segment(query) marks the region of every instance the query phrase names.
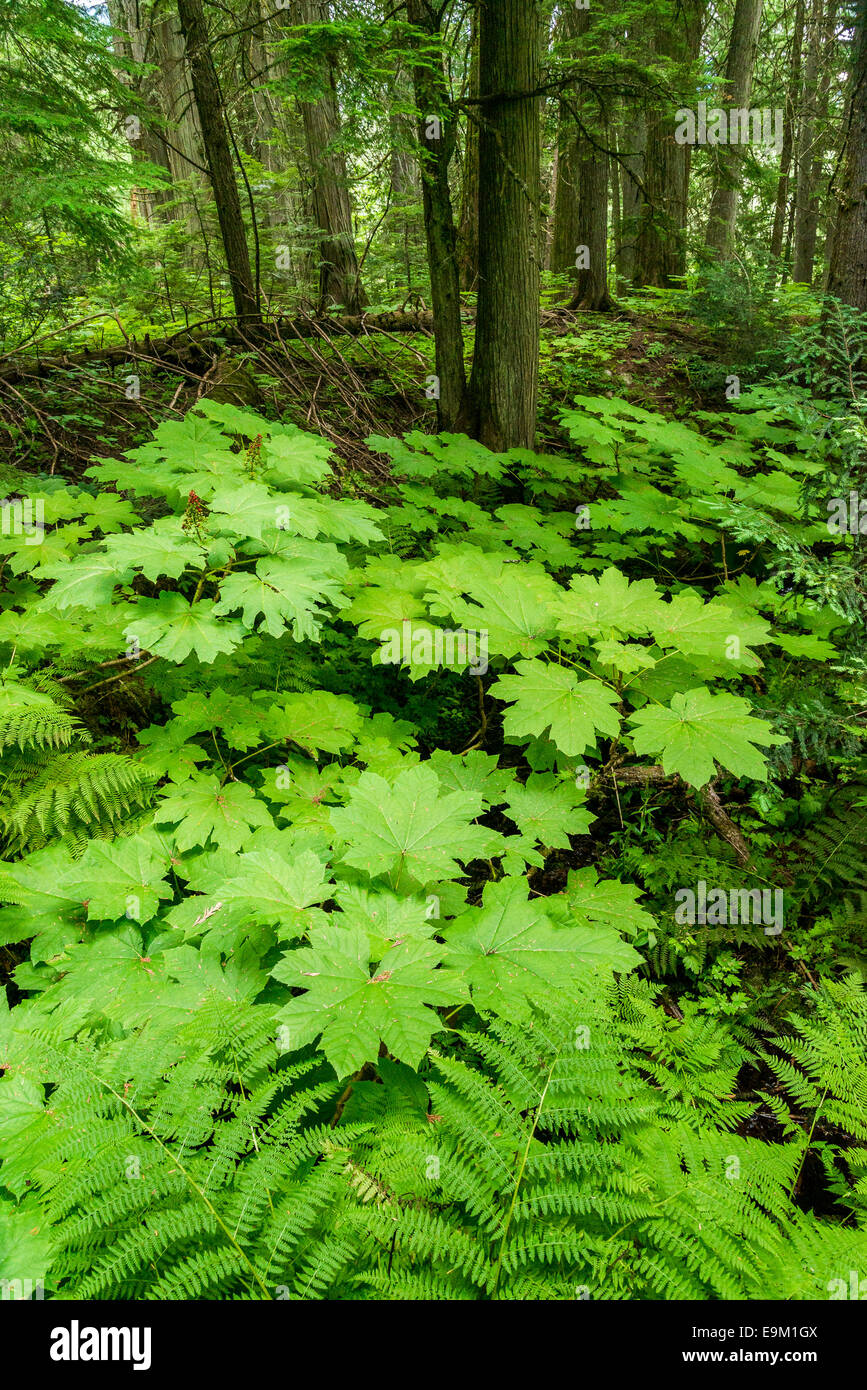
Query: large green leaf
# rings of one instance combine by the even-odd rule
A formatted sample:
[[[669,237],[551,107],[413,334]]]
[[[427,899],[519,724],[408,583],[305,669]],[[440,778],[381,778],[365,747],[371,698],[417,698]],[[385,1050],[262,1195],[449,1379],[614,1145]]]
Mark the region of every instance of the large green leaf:
[[[693,786],[703,787],[714,778],[716,761],[736,776],[748,777],[763,782],[768,779],[766,759],[755,745],[766,747],[787,742],[784,737],[774,734],[766,721],[753,717],[748,700],[727,693],[715,694],[702,687],[673,695],[670,708],[649,707],[632,716],[634,745],[637,753],[661,756],[663,768],[669,774],[676,773]]]
[[[361,925],[327,925],[312,930],[310,948],[287,952],[272,972],[279,981],[307,991],[291,1000],[278,1016],[285,1031],[281,1039],[286,1049],[297,1049],[321,1037],[320,1047],[339,1076],[346,1076],[378,1056],[381,1042],[395,1058],[417,1068],[441,1020],[430,1005],[451,1005],[466,999],[466,987],[457,974],[438,968],[443,947],[427,940],[408,940],[387,950],[371,974],[369,937]]]
[[[420,764],[400,772],[392,785],[373,772],[365,772],[349,794],[346,807],[333,809],[330,819],[335,831],[344,843],[343,858],[346,863],[366,871],[371,877],[388,876],[395,891],[458,874],[458,863],[495,853],[502,839],[497,833],[472,823],[485,807],[480,795],[459,791],[442,793],[437,775],[430,766]]]
[[[157,824],[175,824],[174,839],[181,852],[211,842],[231,851],[239,850],[248,838],[253,827],[270,825],[272,821],[266,808],[247,784],[235,781],[222,786],[217,777],[197,775],[163,799],[153,817]]]
[[[623,943],[616,931],[606,926],[553,925],[542,897],[529,901],[527,880],[509,877],[485,887],[482,907],[470,909],[444,931],[448,952],[445,960],[469,983],[476,1008],[516,1017],[527,1017],[532,1001],[541,1002],[551,989],[568,989],[582,972],[592,967],[606,971],[630,969],[641,961],[632,948]]]
[[[579,680],[571,668],[530,660],[516,662],[516,675],[503,676],[491,686],[491,695],[513,704],[504,716],[503,727],[508,738],[519,739],[544,736],[546,732],[561,751],[570,756],[578,755],[595,745],[598,732],[614,738],[620,730],[620,719],[616,709],[619,700],[616,692],[595,679]]]

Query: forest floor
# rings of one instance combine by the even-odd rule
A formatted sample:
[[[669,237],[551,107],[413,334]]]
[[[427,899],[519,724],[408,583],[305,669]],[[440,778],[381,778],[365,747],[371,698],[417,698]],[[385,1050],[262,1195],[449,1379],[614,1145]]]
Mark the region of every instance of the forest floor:
[[[368,435],[436,429],[435,403],[425,398],[424,382],[434,360],[431,334],[365,333],[358,337],[330,336],[326,319],[315,339],[294,337],[261,350],[234,341],[219,332],[132,343],[127,356],[119,355],[118,343],[62,352],[54,340],[0,364],[0,438],[3,442],[0,482],[12,483],[16,467],[30,474],[43,470],[76,482],[94,460],[113,457],[145,441],[161,419],[181,418],[202,396],[256,408],[267,418],[285,420],[329,437],[344,468],[381,479],[383,462],[364,445]],[[556,414],[577,393],[619,395],[642,407],[681,417],[692,409],[714,409],[724,403],[725,364],[722,346],[712,334],[686,317],[632,300],[608,314],[578,313],[555,307],[543,311],[539,445],[555,452],[565,444]],[[472,350],[472,318],[467,316],[468,359]]]

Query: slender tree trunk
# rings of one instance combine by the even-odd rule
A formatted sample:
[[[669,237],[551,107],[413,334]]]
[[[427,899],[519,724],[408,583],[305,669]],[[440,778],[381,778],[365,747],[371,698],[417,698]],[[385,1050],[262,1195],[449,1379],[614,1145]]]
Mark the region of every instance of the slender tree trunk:
[[[359,268],[354,241],[352,215],[345,156],[340,146],[341,125],[334,65],[329,62],[323,66],[322,79],[323,89],[317,100],[300,102],[305,134],[311,190],[311,208],[314,222],[320,233],[319,305],[323,308],[330,304],[342,304],[350,314],[358,312],[369,302],[359,279]],[[296,19],[299,24],[326,24],[331,18],[328,0],[296,0]]]
[[[419,201],[418,164],[415,153],[415,131],[403,115],[393,111],[389,114],[390,158],[390,196],[394,214],[394,223],[400,234],[403,268],[402,283],[407,294],[413,293],[413,263],[416,244],[417,219],[414,211]]]
[[[448,91],[438,49],[435,61],[431,53],[431,41],[438,38],[437,23],[424,0],[408,0],[407,9],[409,22],[429,36],[413,65],[415,97],[419,113],[418,134],[426,240],[435,328],[436,373],[439,388],[438,415],[440,429],[451,430],[465,406],[466,390],[463,337],[460,314],[460,280],[457,253],[457,238],[449,185],[449,167],[455,147],[456,121],[448,106]]]
[[[811,282],[815,277],[815,263],[820,225],[824,227],[826,241],[828,236],[828,224],[831,213],[830,200],[822,197],[824,180],[831,84],[832,74],[836,65],[837,44],[836,33],[837,8],[838,0],[826,0],[823,43],[817,104],[817,121],[811,178],[813,194],[812,259],[811,268]]]
[[[725,82],[720,102],[723,107],[745,109],[749,107],[753,75],[761,25],[763,0],[736,0],[732,31],[728,50]],[[729,144],[718,148],[716,180],[712,196],[706,238],[706,247],[724,260],[731,258],[734,247],[739,191],[744,151],[743,146]]]
[[[467,119],[462,186],[461,209],[458,248],[461,288],[472,292],[477,286],[479,270],[479,141],[478,107],[470,113],[477,119]],[[479,0],[476,0],[472,14],[470,66],[468,95],[472,100],[479,97]]]
[[[622,162],[617,165],[617,174],[621,181],[622,201],[620,237],[617,243],[616,256],[619,276],[628,283],[634,279],[636,259],[635,253],[643,199],[640,185],[645,159],[647,128],[643,113],[638,113],[625,123]]]
[[[559,102],[553,228],[548,268],[555,274],[571,273],[575,266],[577,249],[582,240],[580,214],[582,158],[581,139],[572,110],[582,107],[580,93],[572,87]],[[563,10],[559,24],[561,40],[567,41],[575,39],[588,30],[589,12],[578,10],[568,4]]]
[[[685,233],[688,203],[688,189],[692,150],[689,144],[678,144],[674,139],[675,120],[671,102],[663,106],[653,105],[647,115],[647,134],[643,167],[644,190],[636,240],[634,276],[636,284],[665,288],[671,287],[686,271]],[[699,54],[705,0],[686,0],[681,8],[658,18],[653,43],[655,53],[676,61],[682,82],[694,90],[688,80]]]
[[[609,186],[608,129],[603,112],[591,113],[586,98],[582,103],[588,129],[592,126],[595,146],[584,136],[579,148],[578,195],[578,257],[572,262],[578,269],[569,305],[570,309],[599,311],[611,309],[613,302],[608,289],[608,206]],[[577,33],[579,37],[591,34],[592,18],[590,10],[578,11]]]
[[[118,57],[140,64],[150,61],[150,24],[133,0],[109,0],[108,9],[110,20],[114,28],[113,47]],[[137,161],[146,161],[164,169],[170,180],[171,171],[164,144],[146,116],[130,112],[125,116],[124,130]],[[148,223],[154,220],[161,204],[172,197],[170,189],[156,190],[141,187],[131,191],[131,212],[134,217],[139,216]],[[153,76],[147,76],[134,84],[139,88],[137,95],[151,108],[159,109]],[[126,83],[132,81],[127,73],[123,72],[120,79]]]
[[[813,0],[807,26],[808,39],[797,155],[797,180],[795,212],[793,282],[812,284],[818,213],[818,204],[815,197],[813,180],[818,109],[818,84],[820,59],[822,44],[822,18],[823,0]]]
[[[618,161],[611,159],[609,163],[609,191],[611,203],[611,234],[612,246],[615,250],[620,246],[622,231],[621,202],[620,167]],[[615,280],[619,280],[616,258],[615,256]]]
[[[188,56],[193,87],[216,207],[236,314],[240,319],[257,320],[259,314],[227,125],[217,76],[209,45],[202,0],[178,0],[178,14]]]
[[[851,61],[850,88],[844,155],[836,186],[838,208],[831,248],[827,293],[862,311],[867,311],[867,0],[858,0]]]
[[[190,190],[191,198],[182,197],[175,216],[186,220],[189,226],[198,226],[196,196],[200,189],[206,199],[210,196],[209,180],[205,167],[205,152],[186,53],[177,13],[169,11],[162,15],[153,14],[153,52],[150,58],[159,68],[159,111],[165,122],[159,133],[165,148],[165,154],[175,187],[181,185]]]
[[[476,337],[471,386],[476,438],[494,450],[532,446],[535,435],[538,387],[540,258],[539,207],[540,137],[539,102],[539,8],[526,0],[499,0],[498,5],[485,4],[480,11],[480,90],[481,102],[479,228],[480,269]]]
[[[791,79],[786,99],[780,169],[770,247],[769,278],[771,285],[775,282],[783,244],[794,144],[795,115],[800,98],[800,81],[804,23],[804,0],[796,0],[791,67]]]

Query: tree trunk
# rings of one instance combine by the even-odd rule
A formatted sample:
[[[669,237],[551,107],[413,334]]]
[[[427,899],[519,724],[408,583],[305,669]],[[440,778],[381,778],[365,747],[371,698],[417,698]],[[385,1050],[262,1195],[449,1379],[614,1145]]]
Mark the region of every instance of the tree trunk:
[[[786,218],[794,143],[795,116],[800,98],[800,81],[804,23],[804,0],[796,0],[791,67],[791,79],[786,98],[780,168],[770,248],[769,277],[771,285],[775,282],[782,249]]]
[[[808,39],[797,155],[797,181],[795,210],[793,282],[812,284],[818,214],[818,206],[813,182],[818,104],[818,83],[822,36],[822,16],[823,0],[813,0],[807,27]]]
[[[356,254],[345,156],[340,146],[341,125],[334,64],[328,60],[323,66],[321,93],[316,101],[300,102],[305,134],[311,190],[311,208],[314,222],[320,233],[319,252],[320,267],[318,301],[321,310],[332,304],[342,304],[349,313],[357,313],[369,302],[360,281],[358,260]],[[318,24],[330,22],[329,0],[296,0],[295,16],[298,24]]]
[[[603,111],[592,114],[587,108],[588,102],[584,100],[582,113],[597,142],[596,147],[584,136],[579,147],[578,194],[578,257],[573,259],[573,265],[578,267],[569,309],[600,311],[611,309],[613,303],[608,288],[608,204],[609,188],[608,129]],[[592,21],[590,11],[578,11],[577,33],[579,37],[591,33]],[[581,100],[580,92],[575,96]]]
[[[461,288],[473,292],[477,286],[479,270],[479,107],[474,107],[471,113],[476,119],[467,119],[464,159],[458,250]],[[479,97],[479,4],[476,0],[472,15],[470,66],[468,94],[472,100]]]
[[[476,438],[494,450],[532,446],[535,435],[538,387],[540,263],[539,206],[540,136],[539,105],[539,8],[526,0],[500,0],[500,4],[482,6],[480,28],[480,90],[481,100],[479,230],[480,267],[476,340],[471,383]]]
[[[559,102],[553,225],[549,262],[550,271],[557,274],[571,273],[575,267],[577,248],[582,241],[580,212],[582,159],[581,138],[571,108],[580,108],[582,103],[578,91],[572,87]],[[565,41],[573,40],[586,32],[589,24],[589,11],[578,11],[574,6],[567,6],[562,13],[560,21],[560,38]]]
[[[114,29],[113,48],[118,57],[140,64],[149,62],[150,28],[143,21],[144,17],[133,0],[109,0],[108,8],[109,18]],[[124,132],[129,140],[135,161],[149,162],[165,170],[170,179],[170,169],[164,145],[146,117],[130,112],[124,119]],[[154,220],[158,207],[171,196],[170,188],[162,191],[142,188],[131,190],[131,214],[149,223]],[[151,108],[159,109],[159,102],[155,100],[153,76],[145,76],[136,85],[139,89],[136,94]],[[126,85],[133,81],[125,70],[118,75]]]
[[[669,288],[686,273],[685,235],[688,201],[688,188],[692,149],[689,144],[678,144],[674,139],[675,115],[670,101],[663,106],[654,104],[647,113],[647,134],[643,165],[643,189],[635,249],[634,281],[639,285]],[[652,51],[677,63],[680,81],[693,92],[695,87],[689,76],[699,54],[705,0],[691,0],[675,13],[671,12],[657,20]]]
[[[452,430],[465,405],[466,387],[463,338],[460,314],[460,284],[456,234],[449,184],[449,167],[455,147],[456,121],[448,106],[448,92],[438,47],[434,58],[431,51],[439,37],[437,23],[424,0],[407,0],[408,21],[427,35],[413,65],[415,99],[419,114],[418,132],[425,229],[435,328],[436,375],[438,380],[438,418],[440,430]]]
[[[749,108],[753,75],[761,25],[763,0],[736,0],[732,31],[728,50],[725,81],[719,104],[725,108]],[[727,144],[718,148],[716,178],[710,209],[705,246],[724,260],[731,258],[734,248],[739,189],[744,153],[744,146]]]
[[[627,283],[634,279],[636,258],[635,253],[643,199],[640,183],[644,168],[647,134],[646,122],[642,113],[638,113],[625,123],[622,162],[617,164],[617,175],[621,183],[621,217],[620,234],[616,247],[616,256],[618,275]]]
[[[612,308],[613,303],[608,286],[607,244],[608,232],[609,161],[607,154],[600,150],[594,150],[591,158],[582,159],[580,179],[579,221],[580,225],[580,245],[587,248],[587,266],[578,269],[573,295],[568,307],[574,310],[604,311]]]
[[[862,311],[867,311],[867,0],[858,0],[852,54],[846,141],[842,165],[836,184],[838,208],[831,248],[827,293]]]
[[[174,186],[184,185],[192,190],[192,202],[183,197],[174,215],[186,219],[189,225],[197,225],[195,206],[196,190],[201,189],[209,196],[208,176],[204,169],[205,155],[201,130],[191,84],[191,78],[183,38],[176,13],[169,11],[163,17],[153,16],[153,52],[150,59],[159,67],[159,111],[166,123],[159,131]]]
[[[202,0],[178,0],[178,15],[188,57],[193,88],[214,196],[236,315],[239,319],[258,320],[259,314],[227,125],[217,76],[209,45]]]

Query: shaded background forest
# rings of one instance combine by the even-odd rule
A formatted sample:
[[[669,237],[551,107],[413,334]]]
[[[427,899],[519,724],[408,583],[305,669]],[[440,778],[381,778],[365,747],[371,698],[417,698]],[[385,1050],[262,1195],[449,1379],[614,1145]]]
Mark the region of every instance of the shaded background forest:
[[[0,7],[0,146],[5,174],[0,206],[3,365],[36,344],[41,355],[90,349],[117,368],[126,339],[164,345],[142,357],[187,365],[213,389],[226,370],[210,342],[204,356],[186,334],[237,328],[236,347],[255,352],[290,336],[305,384],[271,362],[282,388],[312,420],[330,390],[332,419],[395,409],[397,418],[460,428],[494,447],[532,444],[537,422],[540,292],[546,311],[648,309],[689,301],[692,317],[740,363],[786,331],[786,315],[810,316],[824,291],[850,307],[867,308],[867,130],[864,5],[831,0],[619,3],[581,7],[502,0],[501,4],[290,0],[279,6],[199,0],[113,0],[108,10],[55,0],[6,0]],[[677,126],[700,105],[765,112],[776,134],[772,143],[680,143]],[[325,314],[367,343],[361,361],[337,367],[316,351]],[[15,371],[0,371],[3,425],[15,443],[33,424]],[[66,412],[46,407],[41,424],[68,413],[88,433],[87,408],[70,400]],[[118,372],[119,415],[139,387]],[[434,313],[436,364],[427,361]]]

